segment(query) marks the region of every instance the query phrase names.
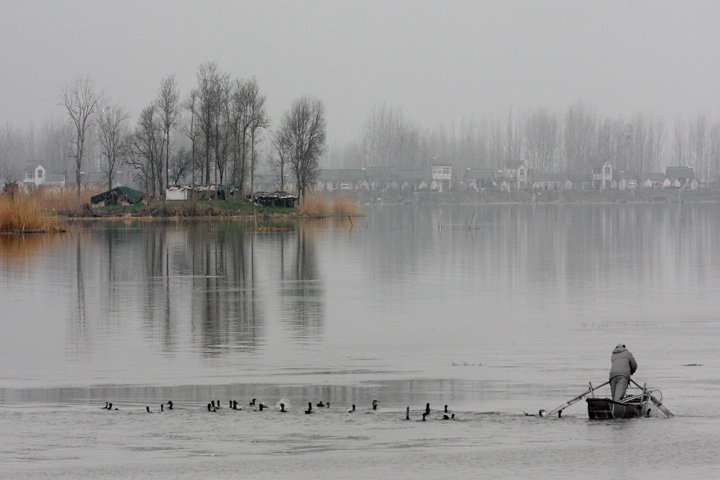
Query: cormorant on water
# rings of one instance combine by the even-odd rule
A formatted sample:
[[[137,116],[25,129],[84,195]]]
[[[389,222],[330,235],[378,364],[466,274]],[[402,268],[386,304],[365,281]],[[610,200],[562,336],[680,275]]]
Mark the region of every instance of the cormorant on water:
[[[377,400],[373,400],[372,405],[373,410],[376,410],[378,406],[379,402]]]
[[[146,412],[149,413],[154,413],[152,412],[151,412],[149,406],[146,406]]]
[[[444,413],[448,413],[448,405],[444,405]]]
[[[451,416],[449,416],[446,414],[443,415],[443,420],[447,420],[454,419],[455,415],[456,414],[451,414]]]
[[[105,401],[105,406],[103,407],[100,408],[102,409],[109,409],[108,404],[108,403],[109,402]]]
[[[256,404],[256,400],[254,397],[251,402],[250,401],[249,406],[255,406]]]
[[[322,402],[324,401],[321,401],[315,405],[320,408],[325,406],[326,405]]]
[[[164,405],[162,404],[160,405],[161,409],[161,412],[164,412]]]
[[[280,412],[286,412],[285,408],[285,404],[283,403],[280,404],[281,407]]]
[[[173,403],[172,401],[168,401],[167,403],[169,411],[170,410],[174,409],[173,408]]]
[[[237,401],[233,401],[232,404],[233,402],[233,407],[231,407],[235,410],[238,410],[237,405]]]
[[[426,404],[425,415],[429,415],[430,413],[430,404],[428,403]]]
[[[356,405],[354,404],[352,404],[352,409],[347,413],[351,413],[355,412],[356,408]]]
[[[310,402],[308,402],[308,408],[305,412],[305,414],[308,414],[312,413],[312,403]]]
[[[207,407],[209,412],[216,412],[216,410],[213,404],[215,402],[212,402],[207,405]]]

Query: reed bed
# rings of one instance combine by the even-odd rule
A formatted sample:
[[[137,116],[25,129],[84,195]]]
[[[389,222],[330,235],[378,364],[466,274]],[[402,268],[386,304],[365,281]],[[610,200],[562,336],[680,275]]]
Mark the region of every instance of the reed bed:
[[[38,196],[17,194],[13,196],[7,195],[0,195],[0,232],[44,232],[57,231],[61,230],[57,216],[48,214],[43,208],[43,202]]]
[[[319,217],[328,216],[331,212],[329,199],[324,195],[316,193],[309,194],[306,194],[302,199],[299,210],[300,215],[312,217]]]
[[[316,217],[339,216],[354,216],[358,214],[358,206],[355,200],[346,195],[338,194],[333,196],[332,199],[325,195],[320,193],[312,193],[304,196],[299,208],[299,212],[301,216]]]
[[[358,209],[357,202],[351,198],[345,195],[336,195],[333,197],[332,210],[333,215],[341,215],[345,216],[348,215],[353,216],[357,215]]]
[[[63,212],[77,212],[85,204],[89,204],[91,197],[103,191],[98,188],[91,188],[82,190],[80,196],[80,201],[78,204],[78,198],[76,189],[71,187],[67,188],[45,188],[34,191],[29,196],[37,198],[43,211],[56,213]]]

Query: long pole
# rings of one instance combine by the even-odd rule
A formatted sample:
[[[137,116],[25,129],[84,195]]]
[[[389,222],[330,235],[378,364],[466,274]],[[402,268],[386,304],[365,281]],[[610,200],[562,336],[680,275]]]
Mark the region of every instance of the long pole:
[[[663,403],[651,394],[647,393],[651,401],[668,417],[671,417],[675,416],[668,409],[661,404]],[[630,382],[634,384],[636,386],[642,389],[644,389],[643,387],[636,382],[630,378]]]
[[[610,383],[610,380],[604,383],[595,387],[591,387],[585,392],[575,397],[563,404],[549,412],[547,415],[551,416],[561,411],[575,403],[596,390]]]

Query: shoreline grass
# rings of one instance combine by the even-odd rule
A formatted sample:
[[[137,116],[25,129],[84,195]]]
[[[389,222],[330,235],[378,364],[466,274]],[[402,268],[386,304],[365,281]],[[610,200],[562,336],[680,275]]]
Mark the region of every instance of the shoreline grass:
[[[34,233],[57,232],[62,231],[57,214],[48,213],[43,206],[43,200],[36,195],[30,195],[17,194],[13,195],[0,195],[0,232],[5,233]]]
[[[311,217],[348,216],[354,216],[358,215],[358,205],[356,201],[347,195],[339,194],[335,194],[331,198],[324,194],[318,193],[310,193],[305,196],[302,201],[299,210],[301,216]]]
[[[358,213],[358,206],[357,202],[353,199],[345,195],[334,195],[333,200],[332,212],[334,215],[351,216],[356,216]]]

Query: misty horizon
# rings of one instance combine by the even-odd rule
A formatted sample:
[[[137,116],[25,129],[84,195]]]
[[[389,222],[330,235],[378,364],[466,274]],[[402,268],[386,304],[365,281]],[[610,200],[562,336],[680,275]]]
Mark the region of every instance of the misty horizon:
[[[490,117],[521,115],[541,106],[561,112],[580,100],[611,119],[640,112],[669,121],[699,112],[717,113],[720,101],[715,81],[719,76],[720,35],[713,24],[720,7],[711,3],[634,2],[584,6],[575,2],[530,3],[516,2],[465,3],[405,2],[380,3],[314,2],[303,4],[272,2],[241,4],[219,2],[206,5],[163,3],[71,3],[5,2],[0,23],[0,52],[5,76],[0,94],[0,121],[18,128],[37,127],[48,119],[65,120],[59,96],[63,84],[88,74],[115,102],[129,109],[133,125],[143,107],[152,101],[163,76],[175,74],[182,99],[194,86],[198,65],[212,60],[234,77],[255,77],[267,98],[270,118],[275,122],[294,99],[305,94],[320,98],[327,107],[329,145],[356,140],[372,109],[382,104],[399,110],[422,129],[435,130]]]

